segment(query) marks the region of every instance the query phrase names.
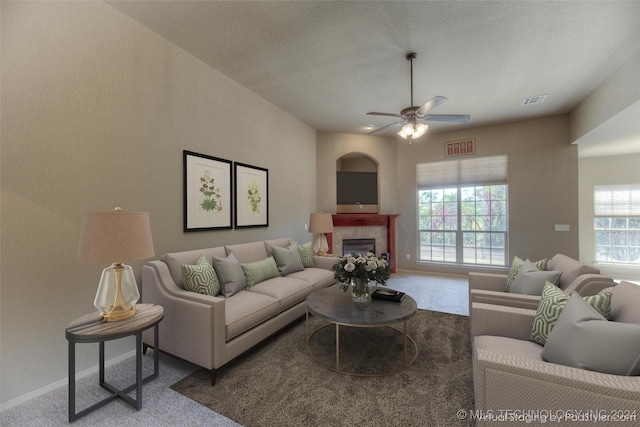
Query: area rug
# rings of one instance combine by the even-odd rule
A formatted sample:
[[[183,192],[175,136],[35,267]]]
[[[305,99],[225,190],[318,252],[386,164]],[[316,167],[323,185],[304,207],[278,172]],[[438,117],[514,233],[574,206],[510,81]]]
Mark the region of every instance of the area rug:
[[[216,385],[212,387],[207,370],[200,370],[173,385],[171,389],[247,427],[280,426],[441,426],[468,425],[468,420],[458,416],[460,410],[468,413],[473,406],[471,353],[468,317],[419,309],[408,324],[409,334],[417,342],[418,354],[414,363],[402,372],[383,377],[357,377],[334,372],[319,364],[307,353],[305,321],[300,320],[220,370]],[[362,373],[402,367],[403,355],[403,340],[399,333],[388,328],[340,328],[340,368]],[[335,327],[327,327],[312,337],[310,347],[317,359],[324,363],[335,363]],[[321,326],[322,322],[312,318],[311,328]],[[414,353],[409,351],[410,361]]]

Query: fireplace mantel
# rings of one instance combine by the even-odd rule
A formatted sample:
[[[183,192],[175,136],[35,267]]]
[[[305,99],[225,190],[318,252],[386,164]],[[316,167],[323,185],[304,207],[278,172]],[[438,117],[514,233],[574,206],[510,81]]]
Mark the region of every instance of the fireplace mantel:
[[[390,255],[391,271],[396,273],[396,219],[400,214],[382,214],[364,213],[360,214],[356,213],[346,213],[342,214],[332,214],[334,227],[355,227],[378,226],[386,227],[387,231],[387,246],[386,250]],[[332,248],[333,235],[326,235],[329,242],[329,248]]]

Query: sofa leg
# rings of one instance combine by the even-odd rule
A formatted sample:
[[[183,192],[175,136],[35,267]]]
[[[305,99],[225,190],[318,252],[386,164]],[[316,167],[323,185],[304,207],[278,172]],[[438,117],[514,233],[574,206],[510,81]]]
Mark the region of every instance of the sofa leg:
[[[217,369],[212,369],[210,370],[211,386],[213,386],[216,384],[217,376]]]
[[[143,356],[144,354],[145,356],[147,351],[151,346],[145,343],[143,343],[143,347],[142,352]]]

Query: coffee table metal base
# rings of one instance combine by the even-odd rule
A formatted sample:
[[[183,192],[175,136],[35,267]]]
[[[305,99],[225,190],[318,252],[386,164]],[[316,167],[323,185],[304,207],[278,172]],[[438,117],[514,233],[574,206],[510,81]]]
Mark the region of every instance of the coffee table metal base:
[[[307,308],[306,315],[306,347],[308,353],[316,363],[326,368],[339,373],[361,377],[377,377],[395,374],[404,371],[417,359],[418,353],[418,348],[416,343],[413,338],[408,335],[407,330],[407,320],[402,321],[403,326],[402,330],[390,325],[360,325],[348,324],[337,322],[331,322],[325,325],[318,327],[310,333],[309,328],[309,320],[310,314]],[[358,328],[380,328],[385,327],[400,333],[403,337],[403,347],[404,363],[400,368],[380,373],[360,373],[347,371],[340,369],[340,326],[344,326]],[[333,326],[335,324],[335,366],[324,363],[312,353],[309,343],[313,336],[320,331]],[[408,351],[409,343],[410,343],[414,351],[413,357],[409,359]]]

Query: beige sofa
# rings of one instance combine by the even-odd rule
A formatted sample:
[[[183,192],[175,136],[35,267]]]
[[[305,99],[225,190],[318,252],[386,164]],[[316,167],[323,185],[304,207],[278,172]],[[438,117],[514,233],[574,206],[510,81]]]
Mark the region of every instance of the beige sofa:
[[[615,283],[612,278],[602,275],[598,269],[562,254],[557,254],[548,260],[547,269],[561,272],[558,286],[567,293],[577,292],[582,296],[594,295],[606,288],[613,287]],[[502,305],[531,309],[535,310],[540,300],[540,296],[513,293],[505,292],[505,282],[507,278],[507,274],[496,274],[476,272],[470,272],[468,277],[469,283],[469,301],[470,313],[473,302]]]
[[[555,416],[556,420],[547,418],[546,423],[558,425],[636,425],[640,414],[640,377],[606,374],[547,362],[542,358],[543,346],[528,340],[536,310],[480,303],[474,302],[472,306],[471,331],[473,359],[474,393],[476,410],[485,418],[477,420],[477,425],[482,426],[497,420],[496,425],[504,425],[510,418],[498,420],[499,414],[506,417],[533,416]],[[626,282],[622,282],[611,290],[611,320],[616,322],[640,324],[640,286]],[[597,424],[589,417],[583,424],[574,418],[586,412],[590,416],[604,415]],[[623,422],[612,422],[614,416],[628,415],[634,411],[637,417]],[[543,423],[543,419],[533,419],[533,424]],[[525,425],[525,421],[512,423]]]
[[[159,328],[159,346],[161,350],[210,370],[212,383],[214,385],[217,369],[305,314],[307,296],[314,291],[336,283],[331,268],[337,259],[330,257],[313,257],[314,267],[269,279],[225,298],[221,295],[211,296],[183,290],[181,265],[186,264],[193,265],[202,253],[211,261],[213,257],[226,257],[233,254],[240,263],[249,263],[263,260],[273,255],[272,247],[286,247],[291,243],[289,238],[278,239],[167,254],[142,266],[142,301],[161,305],[164,309],[164,319]],[[144,347],[155,347],[152,333],[143,333]]]

